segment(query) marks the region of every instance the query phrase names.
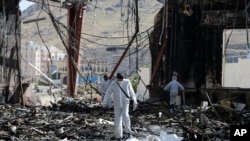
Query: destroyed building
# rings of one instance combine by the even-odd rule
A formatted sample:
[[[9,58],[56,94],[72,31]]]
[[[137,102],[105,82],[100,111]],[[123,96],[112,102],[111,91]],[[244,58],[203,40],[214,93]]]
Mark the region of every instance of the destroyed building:
[[[203,94],[208,92],[214,103],[222,99],[236,97],[238,102],[240,101],[246,103],[249,107],[249,86],[238,84],[248,80],[247,76],[248,64],[248,60],[246,56],[249,52],[248,31],[249,24],[248,20],[249,9],[247,5],[250,1],[220,0],[207,1],[205,0],[190,0],[166,1],[161,2],[166,4],[156,16],[155,21],[154,31],[151,35],[151,46],[150,46],[152,57],[152,69],[150,84],[151,92],[153,97],[157,97],[161,91],[161,87],[169,81],[173,72],[177,72],[179,79],[186,87],[186,96],[191,100],[190,102],[199,104],[202,99],[204,99]],[[229,56],[234,56],[234,60],[244,61],[246,65],[238,65],[223,61],[228,58],[232,60],[233,58]],[[245,77],[240,77],[243,73]],[[241,67],[241,71],[237,70]]]
[[[248,40],[248,27],[249,1],[223,0],[161,0],[157,0],[163,4],[162,8],[155,17],[154,31],[150,33],[149,37],[152,62],[151,66],[150,79],[145,88],[149,90],[150,94],[150,99],[159,98],[159,101],[142,101],[136,111],[131,113],[134,135],[138,139],[145,140],[162,139],[166,133],[176,135],[187,140],[230,140],[230,125],[243,124],[249,124],[249,87],[238,84],[241,79],[233,77],[235,84],[228,79],[233,74],[235,75],[244,74],[247,69],[249,51]],[[19,68],[20,62],[19,52],[20,46],[20,12],[17,0],[5,0],[0,4],[1,10],[0,12],[1,53],[0,79],[1,83],[1,102],[6,104],[0,104],[1,116],[0,138],[8,140],[104,140],[110,140],[114,134],[113,127],[113,111],[105,111],[92,101],[88,101],[88,99],[64,99],[58,103],[51,102],[51,106],[22,107],[19,104],[23,103],[23,94],[28,84],[21,84],[21,73]],[[168,109],[168,104],[161,100],[163,95],[162,87],[169,81],[172,75],[178,75],[178,79],[185,87],[185,105],[173,114]],[[234,35],[233,31],[238,29],[244,32],[242,39],[231,39],[231,37],[243,34]],[[69,86],[68,96],[75,96],[76,85]],[[138,29],[135,29],[134,37],[130,41],[131,45],[138,33]],[[73,46],[78,47],[77,40],[73,39]],[[71,9],[70,14],[80,14]],[[238,71],[239,62],[244,66]],[[235,72],[227,72],[228,67]],[[74,60],[70,67],[75,68]],[[125,48],[124,56],[127,50]],[[76,75],[71,78],[75,79]],[[243,104],[243,108],[239,107]],[[139,21],[137,18],[137,25]],[[70,26],[75,25],[71,23]]]
[[[20,54],[19,49],[20,51],[21,31],[21,13],[19,9],[19,1],[15,0],[10,0],[8,1],[1,1],[0,6],[0,19],[1,51],[1,60],[0,58],[1,63],[0,70],[1,92],[0,96],[1,102],[13,103],[20,102],[21,102],[22,98],[22,93],[25,88],[23,86],[27,84],[25,84],[21,85],[20,59]]]

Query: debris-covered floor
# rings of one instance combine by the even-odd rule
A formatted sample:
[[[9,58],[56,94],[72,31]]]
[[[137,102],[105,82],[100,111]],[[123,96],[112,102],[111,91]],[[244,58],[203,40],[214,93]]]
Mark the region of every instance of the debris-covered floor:
[[[38,106],[29,108],[18,105],[0,105],[1,116],[0,125],[0,140],[24,141],[37,140],[41,141],[60,140],[82,141],[95,140],[113,140],[115,136],[114,133],[113,110],[106,110],[100,107],[99,103],[88,100],[81,100],[65,101],[61,100],[60,102],[52,104],[52,107],[46,107]],[[133,132],[134,130],[133,137],[137,140],[144,141],[165,140],[162,138],[171,137],[177,137],[180,139],[193,141],[194,140],[214,140],[229,140],[230,132],[230,124],[246,124],[249,122],[250,114],[249,110],[237,110],[236,108],[228,107],[224,105],[216,104],[212,106],[201,105],[203,108],[191,107],[186,105],[181,108],[176,108],[174,112],[170,110],[165,102],[157,102],[153,103],[143,102],[138,107],[136,111],[130,112]],[[174,135],[172,136],[163,136],[165,135]]]

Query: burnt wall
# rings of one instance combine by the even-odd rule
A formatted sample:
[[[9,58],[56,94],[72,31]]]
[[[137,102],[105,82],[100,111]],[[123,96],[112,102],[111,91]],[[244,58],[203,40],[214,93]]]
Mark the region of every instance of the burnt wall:
[[[202,93],[200,89],[204,88],[208,88],[216,89],[221,88],[222,66],[222,62],[223,30],[229,28],[237,29],[238,28],[248,28],[250,25],[248,19],[249,19],[248,15],[250,14],[249,8],[250,2],[249,0],[245,1],[223,0],[219,1],[215,0],[213,1],[195,1],[187,3],[184,1],[169,1],[168,10],[166,10],[167,18],[167,30],[164,31],[167,35],[167,41],[165,46],[164,54],[161,59],[161,62],[157,69],[158,69],[157,74],[153,80],[153,89],[158,87],[162,88],[170,80],[171,76],[174,71],[179,72],[178,80],[184,85],[186,89],[190,90],[188,98],[202,100]],[[164,20],[164,7],[156,16],[155,21],[155,28],[151,35],[151,46],[150,46],[152,57],[152,70],[154,70],[155,64],[159,56],[162,46],[159,46],[159,42],[161,38],[162,21]],[[213,85],[208,85],[208,77],[210,82]]]
[[[166,11],[167,19],[164,19],[164,6],[155,17],[155,28],[151,35],[151,42],[150,47],[152,58],[152,73],[155,68],[154,67],[159,56],[162,47],[165,48],[163,57],[161,58],[161,62],[157,69],[157,73],[153,80],[153,84],[151,85],[162,87],[170,80],[172,72],[177,71],[179,74],[179,80],[189,88],[195,88],[206,87],[206,79],[208,76],[212,79],[214,86],[220,86],[222,73],[222,60],[223,30],[227,28],[246,28],[250,26],[246,21],[249,11],[247,6],[250,1],[245,3],[232,1],[215,1],[209,4],[205,1],[202,3],[197,2],[185,4],[181,1],[175,2],[170,2]],[[167,36],[167,41],[164,47],[158,43],[163,43],[164,38],[161,32],[163,28],[162,21],[167,20],[167,30],[164,31]]]
[[[21,24],[21,13],[19,9],[19,0],[4,0],[0,2],[0,83],[2,87],[1,86],[0,95],[0,99],[4,99],[6,101],[2,101],[8,103],[12,101],[10,100],[16,99],[18,99],[13,102],[19,101],[20,95],[20,89],[18,88],[21,81],[19,64],[20,60],[19,55],[20,57],[20,51],[19,53],[21,39],[20,34]]]

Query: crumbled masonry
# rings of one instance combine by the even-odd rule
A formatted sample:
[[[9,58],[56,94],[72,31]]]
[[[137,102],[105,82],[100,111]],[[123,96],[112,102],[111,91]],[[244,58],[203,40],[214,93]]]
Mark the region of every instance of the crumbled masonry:
[[[99,103],[88,100],[75,100],[71,102],[63,101],[56,103],[52,103],[52,107],[35,106],[37,107],[25,107],[18,105],[0,105],[1,116],[0,125],[0,139],[9,140],[58,140],[67,139],[72,141],[91,140],[113,140],[115,136],[114,133],[113,110],[108,110],[101,108]],[[148,138],[151,136],[159,136],[161,131],[167,132],[169,134],[173,133],[187,140],[229,140],[230,134],[230,124],[248,124],[250,117],[250,111],[244,109],[240,111],[231,107],[226,107],[223,105],[216,104],[212,106],[208,106],[206,109],[200,110],[196,107],[190,107],[185,105],[180,107],[176,107],[172,112],[164,101],[151,103],[147,102],[140,103],[136,111],[130,112],[132,125],[133,136],[139,140]]]

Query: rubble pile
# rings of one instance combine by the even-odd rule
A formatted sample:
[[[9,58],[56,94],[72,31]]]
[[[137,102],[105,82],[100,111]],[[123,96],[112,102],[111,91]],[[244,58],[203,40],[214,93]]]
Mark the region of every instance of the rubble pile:
[[[52,103],[51,107],[38,106],[34,107],[25,107],[18,105],[10,105],[4,104],[0,105],[0,140],[70,140],[75,141],[86,140],[113,140],[115,136],[114,134],[113,111],[101,108],[100,103],[87,100],[73,100],[69,101],[65,100],[57,103]],[[168,108],[167,104],[160,102],[151,103],[141,102],[135,111],[130,112],[133,133],[133,137],[141,141],[162,140],[163,134],[168,135],[174,135],[181,140],[205,140],[229,140],[230,136],[230,125],[247,124],[249,123],[250,115],[250,111],[241,109],[241,110],[216,104],[209,106],[193,108],[186,105],[176,107],[173,111]]]

